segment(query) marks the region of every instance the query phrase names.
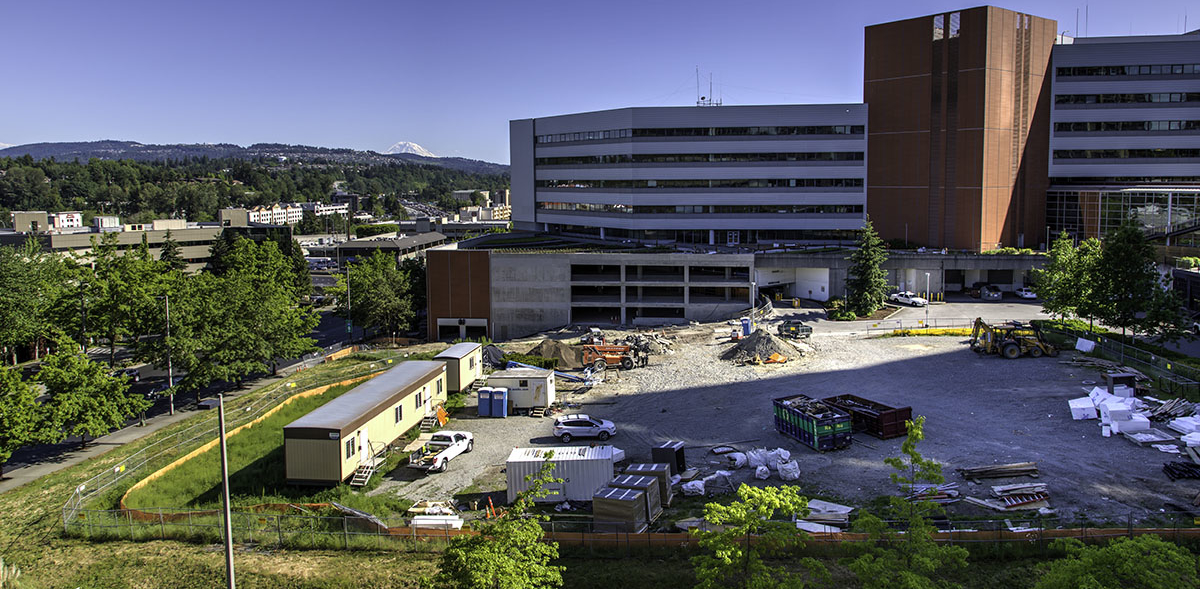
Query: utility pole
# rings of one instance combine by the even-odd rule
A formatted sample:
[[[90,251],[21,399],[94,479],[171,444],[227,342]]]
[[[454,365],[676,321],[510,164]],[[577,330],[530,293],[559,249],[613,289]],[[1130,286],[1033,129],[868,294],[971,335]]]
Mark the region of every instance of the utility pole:
[[[236,589],[233,558],[231,514],[228,465],[226,439],[225,414],[222,394],[218,394],[219,441],[220,445],[223,504],[224,527],[224,543],[226,567],[226,576],[228,589]]]
[[[169,415],[175,415],[174,396],[174,386],[172,364],[172,355],[170,345],[169,294],[164,295],[165,301],[166,330],[167,350],[168,391],[169,399]]]

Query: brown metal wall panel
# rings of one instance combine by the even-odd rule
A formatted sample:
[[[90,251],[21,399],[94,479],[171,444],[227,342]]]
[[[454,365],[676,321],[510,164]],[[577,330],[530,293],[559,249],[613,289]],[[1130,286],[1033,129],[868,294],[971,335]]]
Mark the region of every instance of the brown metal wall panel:
[[[427,268],[428,339],[437,340],[437,318],[482,318],[491,321],[489,252],[485,251],[447,250],[431,250],[426,253]]]

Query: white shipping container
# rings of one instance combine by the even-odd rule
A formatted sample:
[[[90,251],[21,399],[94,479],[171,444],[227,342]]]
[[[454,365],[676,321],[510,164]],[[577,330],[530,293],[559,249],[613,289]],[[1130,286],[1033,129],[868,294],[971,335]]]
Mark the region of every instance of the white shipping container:
[[[517,494],[529,488],[526,476],[538,474],[548,451],[553,451],[554,477],[563,479],[562,483],[551,484],[545,488],[551,492],[537,502],[560,502],[565,500],[590,501],[597,490],[607,485],[614,475],[613,447],[606,445],[596,446],[577,446],[542,448],[514,448],[506,463],[506,470],[508,490],[507,499],[510,504],[515,501]]]

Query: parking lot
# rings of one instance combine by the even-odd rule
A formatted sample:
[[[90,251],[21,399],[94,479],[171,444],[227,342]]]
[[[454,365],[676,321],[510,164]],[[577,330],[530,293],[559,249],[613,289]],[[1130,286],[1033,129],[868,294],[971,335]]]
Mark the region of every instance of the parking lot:
[[[869,339],[850,337],[813,337],[813,353],[777,366],[738,366],[717,357],[726,348],[726,326],[710,323],[678,332],[674,354],[653,356],[649,367],[630,370],[582,395],[560,394],[560,400],[580,404],[573,410],[616,421],[619,434],[610,442],[626,451],[631,461],[650,461],[649,447],[667,440],[681,440],[688,446],[688,463],[706,473],[722,467],[720,458],[708,451],[713,445],[730,444],[742,450],[758,447],[787,449],[800,464],[804,491],[858,505],[897,492],[882,458],[898,455],[902,437],[884,441],[858,433],[850,449],[818,454],[773,430],[771,399],[800,393],[819,398],[849,393],[894,406],[911,406],[914,414],[928,417],[921,453],[942,463],[949,482],[960,482],[963,494],[984,498],[989,484],[1029,482],[1033,479],[999,479],[976,486],[961,479],[952,469],[1035,460],[1051,495],[1050,504],[1061,516],[1116,517],[1188,505],[1197,492],[1194,482],[1170,482],[1161,471],[1162,463],[1179,457],[1139,446],[1119,437],[1103,438],[1097,421],[1072,421],[1066,400],[1084,395],[1100,375],[1064,362],[1074,351],[1055,358],[1008,360],[971,353],[962,337],[924,337]],[[477,450],[454,460],[450,472],[431,475],[400,473],[379,490],[414,499],[440,499],[465,490],[503,490],[503,463],[513,446],[558,446],[550,436],[551,418],[518,417],[493,419],[468,417],[456,420],[450,427],[474,432]],[[950,507],[951,514],[997,515],[986,508],[960,503]],[[749,469],[736,470],[734,483],[753,480]],[[773,475],[765,484],[781,482]]]

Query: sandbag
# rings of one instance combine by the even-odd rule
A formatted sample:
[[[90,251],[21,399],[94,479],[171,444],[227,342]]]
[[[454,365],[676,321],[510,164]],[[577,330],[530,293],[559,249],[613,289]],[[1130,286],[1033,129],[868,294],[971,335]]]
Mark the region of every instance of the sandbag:
[[[705,493],[704,483],[699,480],[694,480],[682,484],[681,488],[682,492],[685,496],[703,496]]]
[[[726,454],[726,456],[729,461],[729,466],[734,469],[739,469],[747,464],[747,457],[745,453],[737,452]]]
[[[749,466],[756,468],[758,467],[767,465],[768,455],[767,451],[764,447],[763,449],[752,449],[746,453]]]
[[[797,461],[786,460],[778,462],[778,471],[779,475],[782,480],[790,481],[797,480],[800,476],[800,469]]]
[[[755,477],[760,480],[765,480],[769,478],[770,474],[770,469],[765,465],[763,466],[757,466],[755,473]]]

